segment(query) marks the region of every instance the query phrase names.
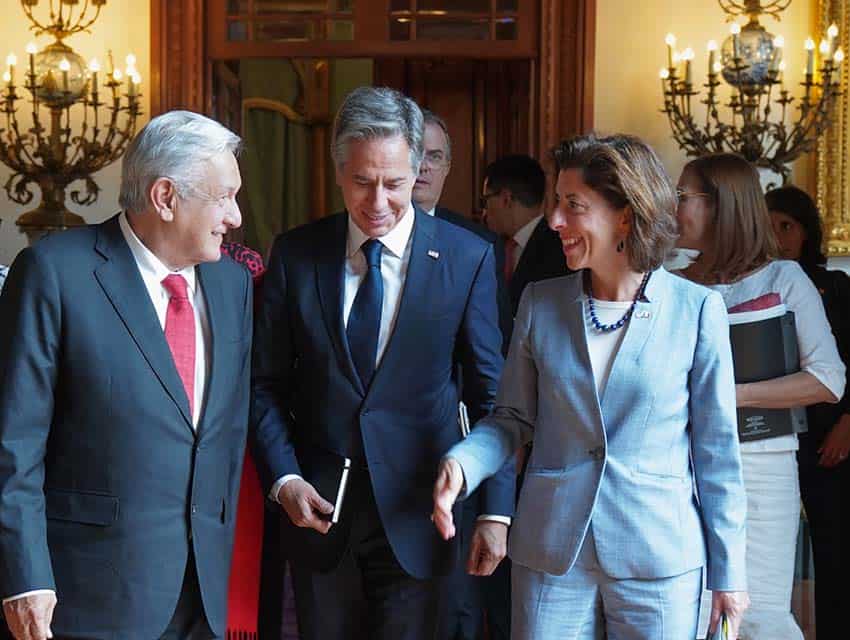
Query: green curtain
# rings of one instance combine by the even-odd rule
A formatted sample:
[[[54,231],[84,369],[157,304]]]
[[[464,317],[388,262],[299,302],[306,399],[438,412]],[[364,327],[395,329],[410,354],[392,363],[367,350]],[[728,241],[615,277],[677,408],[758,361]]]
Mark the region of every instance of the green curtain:
[[[272,241],[277,234],[306,222],[310,217],[310,172],[312,154],[309,129],[306,125],[290,122],[281,114],[263,110],[250,110],[242,131],[245,147],[240,160],[245,195],[243,208],[245,243],[266,255]],[[298,77],[289,60],[242,60],[239,73],[243,98],[263,97],[293,105],[298,93]]]
[[[322,215],[341,210],[344,206],[340,192],[336,186],[334,172],[328,149],[313,149],[309,129],[306,125],[289,122],[280,114],[252,109],[242,131],[245,147],[240,160],[243,182],[243,226],[245,243],[266,255],[275,235],[306,222],[311,218],[310,175],[313,153],[326,153],[328,175],[326,197],[330,211],[318,212]],[[242,98],[262,97],[293,105],[298,95],[298,76],[289,59],[246,59],[241,61],[239,70]],[[369,59],[339,59],[330,61],[329,74],[330,96],[330,113],[335,114],[346,94],[358,86],[371,85],[373,80],[373,61]]]

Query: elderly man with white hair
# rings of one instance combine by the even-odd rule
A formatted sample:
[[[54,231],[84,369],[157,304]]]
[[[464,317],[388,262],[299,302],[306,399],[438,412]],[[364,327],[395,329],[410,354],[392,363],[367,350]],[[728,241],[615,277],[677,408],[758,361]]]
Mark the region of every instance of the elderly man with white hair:
[[[48,637],[201,639],[223,636],[236,499],[248,419],[248,391],[252,290],[248,271],[219,254],[223,235],[242,221],[235,197],[241,183],[236,157],[241,142],[235,134],[201,115],[177,111],[155,118],[137,135],[124,157],[120,200],[124,211],[103,223],[55,234],[22,251],[12,265],[0,301],[0,587],[6,619],[16,640],[42,640]]]

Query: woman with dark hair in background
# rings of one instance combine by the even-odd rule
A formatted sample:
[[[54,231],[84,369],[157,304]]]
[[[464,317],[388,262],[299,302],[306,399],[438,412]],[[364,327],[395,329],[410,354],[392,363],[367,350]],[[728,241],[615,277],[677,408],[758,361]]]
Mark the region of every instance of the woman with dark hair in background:
[[[764,381],[736,385],[737,405],[743,408],[794,408],[823,402],[836,403],[844,394],[845,368],[839,356],[817,291],[797,263],[778,259],[778,250],[756,169],[741,156],[725,153],[700,157],[686,164],[678,183],[679,246],[699,251],[699,257],[681,274],[720,293],[730,313],[765,309],[781,304],[794,313],[801,371]],[[747,575],[752,604],[741,625],[741,640],[803,640],[803,635],[790,610],[800,509],[799,481],[795,453],[798,447],[797,435],[791,434],[741,443],[741,451],[747,502]]]
[[[850,394],[846,392],[837,404],[820,403],[807,407],[808,433],[800,434],[798,457],[801,493],[811,531],[815,570],[815,615],[818,640],[828,640],[848,637],[844,608],[846,581],[850,575],[850,551],[846,547],[850,538],[850,521],[844,512],[850,492],[850,466],[846,461],[850,447]],[[797,261],[818,289],[842,359],[846,366],[850,359],[850,277],[841,270],[826,270],[826,258],[822,251],[822,232],[819,213],[815,204],[808,194],[796,187],[784,187],[766,193],[766,201],[783,258]]]

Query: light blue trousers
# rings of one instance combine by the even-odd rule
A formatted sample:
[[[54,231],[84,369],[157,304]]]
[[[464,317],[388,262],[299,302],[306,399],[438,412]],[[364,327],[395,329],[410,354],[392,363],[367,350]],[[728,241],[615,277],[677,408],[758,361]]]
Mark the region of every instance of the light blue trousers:
[[[530,569],[516,563],[512,565],[512,640],[601,640],[607,631],[607,640],[684,640],[696,637],[702,582],[702,569],[696,569],[674,577],[655,579],[614,579],[606,575],[599,566],[592,535],[589,531],[574,567],[561,577]]]

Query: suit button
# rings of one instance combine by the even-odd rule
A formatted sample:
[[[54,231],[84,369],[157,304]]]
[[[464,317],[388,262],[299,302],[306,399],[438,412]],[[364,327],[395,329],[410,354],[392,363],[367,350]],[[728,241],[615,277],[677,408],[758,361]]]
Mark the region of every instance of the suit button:
[[[605,450],[604,446],[598,446],[598,447],[588,450],[588,454],[596,461],[600,461],[604,460]]]
[[[370,409],[363,409],[361,413],[362,416],[365,416],[369,414],[370,413]]]

